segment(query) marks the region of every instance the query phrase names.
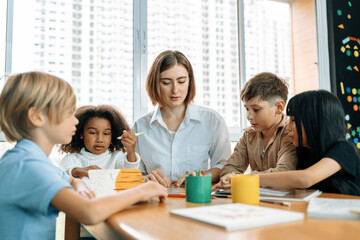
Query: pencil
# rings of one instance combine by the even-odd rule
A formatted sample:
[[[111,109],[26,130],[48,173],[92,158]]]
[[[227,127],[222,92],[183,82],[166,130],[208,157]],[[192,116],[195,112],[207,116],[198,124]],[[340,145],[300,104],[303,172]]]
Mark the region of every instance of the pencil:
[[[168,197],[176,197],[185,198],[186,197],[185,193],[180,193],[178,194],[168,194]]]
[[[139,133],[135,133],[135,136],[140,136],[145,135],[145,132],[141,132]],[[123,138],[120,136],[118,137],[116,138],[120,140]]]
[[[279,205],[286,206],[290,207],[292,205],[290,204],[292,203],[288,202],[275,201],[264,199],[260,199],[261,202],[270,203]]]

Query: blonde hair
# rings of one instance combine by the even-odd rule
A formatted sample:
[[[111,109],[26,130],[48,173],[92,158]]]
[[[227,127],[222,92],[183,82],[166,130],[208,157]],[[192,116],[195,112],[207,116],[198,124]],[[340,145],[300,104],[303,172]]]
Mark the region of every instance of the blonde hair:
[[[37,110],[47,114],[49,121],[58,124],[63,121],[68,113],[75,110],[76,100],[73,90],[69,83],[55,76],[41,72],[24,72],[9,77],[4,87],[0,96],[0,128],[4,133],[8,141],[18,141],[25,138],[31,139],[31,131],[32,126],[28,120],[27,113],[30,108],[33,107]]]

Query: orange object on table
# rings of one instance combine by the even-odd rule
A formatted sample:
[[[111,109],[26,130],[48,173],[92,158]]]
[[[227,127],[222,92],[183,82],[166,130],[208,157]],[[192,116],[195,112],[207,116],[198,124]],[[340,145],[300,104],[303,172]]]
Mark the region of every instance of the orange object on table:
[[[121,169],[118,175],[117,176],[115,183],[115,190],[118,191],[124,190],[130,188],[135,187],[145,182],[139,169]]]

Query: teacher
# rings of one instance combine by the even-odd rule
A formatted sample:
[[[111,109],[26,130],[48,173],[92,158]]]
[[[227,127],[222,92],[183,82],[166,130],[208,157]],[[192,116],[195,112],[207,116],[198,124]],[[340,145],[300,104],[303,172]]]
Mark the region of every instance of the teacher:
[[[135,150],[141,157],[140,170],[147,175],[147,179],[157,182],[169,188],[173,182],[178,187],[184,182],[186,171],[192,172],[202,170],[206,174],[211,173],[213,183],[218,181],[221,168],[225,164],[231,153],[229,132],[224,120],[216,111],[205,107],[191,104],[196,94],[195,80],[192,66],[184,54],[178,51],[167,50],[159,54],[154,61],[146,79],[146,89],[152,104],[156,106],[155,110],[139,118],[135,123],[133,128],[134,132],[145,132],[146,134],[138,138]]]

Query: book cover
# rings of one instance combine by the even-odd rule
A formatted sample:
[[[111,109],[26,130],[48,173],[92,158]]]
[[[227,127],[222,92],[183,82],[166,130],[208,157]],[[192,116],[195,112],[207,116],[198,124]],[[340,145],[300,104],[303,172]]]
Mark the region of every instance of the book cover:
[[[315,198],[310,200],[307,210],[308,217],[313,218],[320,218],[343,219],[360,219],[360,212],[358,212],[360,205],[360,199],[344,199],[322,198]]]
[[[243,229],[263,226],[295,221],[304,219],[304,214],[302,213],[289,211],[270,208],[250,205],[235,203],[237,204],[230,204],[218,205],[199,207],[179,209],[170,210],[171,215],[188,218],[223,228],[227,231],[231,231]]]

